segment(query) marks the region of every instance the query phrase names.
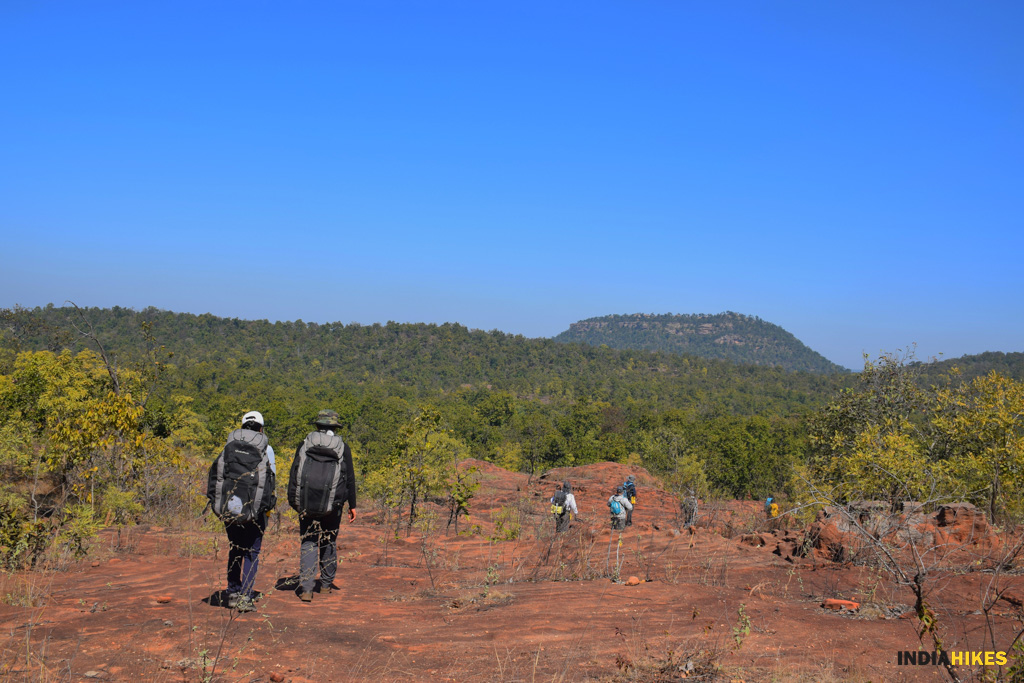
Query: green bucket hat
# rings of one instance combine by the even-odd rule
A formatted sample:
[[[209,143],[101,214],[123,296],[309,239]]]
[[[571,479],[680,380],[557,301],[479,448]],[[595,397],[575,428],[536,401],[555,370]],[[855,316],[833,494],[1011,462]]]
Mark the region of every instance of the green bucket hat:
[[[316,418],[312,421],[314,425],[334,428],[341,427],[338,414],[335,410],[324,409],[319,411]]]

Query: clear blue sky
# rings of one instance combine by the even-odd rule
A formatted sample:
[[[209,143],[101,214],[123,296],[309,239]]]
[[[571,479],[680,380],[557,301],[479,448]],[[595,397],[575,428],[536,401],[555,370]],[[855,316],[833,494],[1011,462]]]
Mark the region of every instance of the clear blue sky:
[[[1024,350],[1024,3],[1014,2],[447,2],[61,2],[6,0],[0,14],[0,306],[59,304],[144,307],[270,320],[459,322],[477,328],[551,337],[579,319],[612,313],[738,311],[776,322],[837,363],[858,368],[861,355],[918,344],[918,356]]]

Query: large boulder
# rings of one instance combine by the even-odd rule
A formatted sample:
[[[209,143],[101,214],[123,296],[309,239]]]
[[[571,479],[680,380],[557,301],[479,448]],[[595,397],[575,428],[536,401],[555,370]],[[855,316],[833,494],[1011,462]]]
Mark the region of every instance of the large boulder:
[[[935,516],[936,531],[935,540],[937,545],[952,546],[985,554],[999,549],[1002,545],[1000,538],[988,521],[984,513],[970,503],[956,503],[941,506]]]

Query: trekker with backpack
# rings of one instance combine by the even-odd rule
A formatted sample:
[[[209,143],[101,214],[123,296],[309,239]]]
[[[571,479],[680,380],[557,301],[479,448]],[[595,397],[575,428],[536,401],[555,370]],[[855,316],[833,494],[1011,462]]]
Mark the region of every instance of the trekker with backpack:
[[[264,432],[264,418],[259,411],[249,411],[243,416],[241,428],[231,432],[223,449],[211,466],[208,477],[207,496],[212,510],[224,523],[229,542],[227,573],[226,606],[243,613],[255,610],[253,586],[258,569],[259,554],[268,517],[276,504],[276,470],[275,455]]]
[[[617,486],[612,496],[609,498],[608,503],[611,515],[611,526],[612,530],[623,530],[626,524],[627,512],[632,510],[632,505],[628,499],[623,495],[624,486]]]
[[[578,518],[578,511],[574,495],[573,495],[570,483],[567,481],[560,487],[556,488],[555,494],[551,499],[551,511],[555,520],[555,530],[557,534],[569,530],[571,515],[576,515]]]
[[[319,592],[326,595],[337,588],[333,584],[337,567],[336,541],[345,502],[349,504],[349,523],[356,519],[356,490],[354,468],[350,447],[333,430],[341,427],[337,413],[332,410],[320,410],[313,422],[317,430],[309,433],[297,449],[291,468],[288,490],[288,502],[299,514],[301,547],[300,554],[299,598],[304,602],[312,601],[319,566]]]
[[[625,525],[630,527],[632,524],[632,516],[633,508],[637,502],[637,492],[635,482],[635,475],[629,474],[623,486],[623,493],[630,503],[630,507],[627,509]]]

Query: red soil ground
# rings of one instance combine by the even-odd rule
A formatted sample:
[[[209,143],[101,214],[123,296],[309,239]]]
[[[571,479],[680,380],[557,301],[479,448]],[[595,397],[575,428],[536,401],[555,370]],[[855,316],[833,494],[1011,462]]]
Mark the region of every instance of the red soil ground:
[[[257,585],[264,594],[255,613],[241,614],[203,602],[223,587],[226,537],[218,531],[135,528],[128,549],[112,550],[113,532],[104,532],[90,557],[66,570],[4,575],[0,592],[0,677],[10,680],[204,681],[343,681],[806,680],[943,680],[944,673],[935,666],[899,666],[896,653],[919,648],[917,619],[897,618],[913,606],[913,596],[871,566],[784,559],[777,555],[756,501],[702,507],[697,531],[679,530],[679,504],[643,471],[608,463],[551,472],[527,485],[527,477],[478,462],[482,485],[473,502],[473,534],[456,536],[443,530],[396,535],[377,522],[369,505],[339,534],[339,591],[301,604],[287,582],[298,570],[297,526],[287,520],[266,536]],[[978,564],[975,571],[936,572],[930,599],[948,650],[991,650],[991,637],[1005,649],[1024,619],[1013,595],[1024,595],[1024,578],[1011,571],[997,575]],[[637,475],[641,499],[631,526],[620,536],[608,529],[606,499],[630,471]],[[563,477],[573,481],[581,513],[569,533],[555,536],[546,501]],[[521,522],[520,538],[494,541],[495,517],[502,513]],[[997,601],[988,621],[978,611],[995,578],[1011,599]],[[820,607],[826,597],[859,601],[860,612],[836,612]],[[617,566],[619,577],[642,579],[634,586],[611,580]]]

